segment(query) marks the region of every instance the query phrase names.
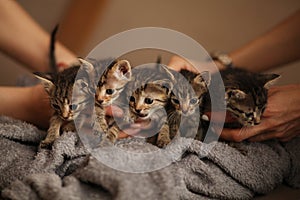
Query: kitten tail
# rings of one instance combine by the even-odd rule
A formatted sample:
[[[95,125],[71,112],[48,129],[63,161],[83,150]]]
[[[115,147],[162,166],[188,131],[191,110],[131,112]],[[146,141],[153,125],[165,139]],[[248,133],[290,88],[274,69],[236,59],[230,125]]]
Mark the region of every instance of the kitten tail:
[[[55,49],[56,34],[59,26],[60,25],[56,25],[51,34],[50,42],[50,46],[49,59],[50,59],[49,62],[51,71],[53,74],[57,74],[58,73],[56,64]]]

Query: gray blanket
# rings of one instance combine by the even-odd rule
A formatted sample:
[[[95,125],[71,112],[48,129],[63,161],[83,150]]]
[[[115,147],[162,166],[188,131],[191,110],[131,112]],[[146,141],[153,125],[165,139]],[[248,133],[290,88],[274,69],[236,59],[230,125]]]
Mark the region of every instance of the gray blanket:
[[[38,149],[39,142],[45,137],[45,133],[29,124],[3,116],[0,119],[0,180],[1,198],[6,199],[47,199],[51,200],[60,199],[250,199],[259,194],[266,194],[280,184],[285,183],[292,187],[300,188],[300,137],[284,144],[274,141],[270,141],[263,143],[238,143],[238,150],[231,145],[221,142],[215,142],[211,151],[206,151],[201,142],[183,138],[177,140],[176,151],[185,152],[182,157],[174,161],[169,165],[156,171],[141,173],[132,173],[119,171],[106,166],[90,155],[81,143],[76,133],[66,132],[55,142],[51,150],[47,149]],[[116,145],[134,152],[152,150],[156,147],[138,138],[119,140]],[[115,157],[117,161],[123,162],[123,158]],[[126,160],[131,159],[129,155]]]

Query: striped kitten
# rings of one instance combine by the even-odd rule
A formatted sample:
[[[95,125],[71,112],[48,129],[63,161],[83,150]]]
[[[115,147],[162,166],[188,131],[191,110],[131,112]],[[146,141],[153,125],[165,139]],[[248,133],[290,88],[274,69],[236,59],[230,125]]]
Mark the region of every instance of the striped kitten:
[[[56,26],[51,35],[49,58],[51,67],[52,73],[34,73],[37,78],[40,79],[45,89],[49,96],[51,106],[54,110],[54,113],[50,120],[50,125],[47,134],[46,138],[40,143],[40,147],[46,147],[51,145],[60,135],[60,131],[75,131],[74,120],[89,101],[92,96],[92,87],[90,87],[93,83],[93,79],[88,75],[94,71],[92,64],[82,59],[78,59],[79,63],[72,67],[68,68],[61,72],[57,72],[55,53],[55,36],[59,26]],[[76,87],[73,87],[75,83]]]
[[[169,99],[170,93],[174,79],[174,77],[167,68],[168,67],[158,65],[156,66],[141,66],[133,68],[132,72],[133,74],[132,79],[126,86],[126,88],[121,96],[120,101],[125,114],[124,121],[119,122],[117,121],[110,127],[107,136],[111,142],[115,142],[121,129],[123,124],[133,123],[148,124],[150,121],[157,126],[152,129],[152,135],[159,132],[158,137],[161,138],[168,138],[169,132],[168,124],[166,120],[164,120],[165,106]],[[157,146],[163,147],[163,145],[154,141],[153,143],[159,145]]]
[[[117,99],[123,90],[125,86],[131,79],[131,67],[130,63],[126,60],[121,60],[117,61],[113,61],[105,70],[102,74],[99,81],[96,89],[95,100],[96,121],[95,122],[94,129],[96,132],[102,130],[102,132],[106,133],[108,129],[108,124],[105,113],[105,108],[110,105],[111,105],[113,101]]]
[[[170,96],[167,88],[162,85],[153,83],[149,83],[139,88],[134,92],[130,98],[129,106],[131,119],[135,122],[140,122],[151,120],[152,116],[156,115],[159,113],[164,111]],[[160,129],[155,132],[159,132],[157,136],[149,137],[147,141],[160,147],[164,147],[170,142],[169,138],[169,128],[166,118],[164,123],[162,124]]]
[[[65,131],[75,131],[74,120],[78,115],[81,110],[86,106],[89,101],[92,94],[92,90],[89,85],[91,85],[91,81],[89,78],[89,73],[93,70],[93,66],[89,63],[83,59],[79,59],[80,65],[68,68],[63,71],[56,74],[51,74],[35,73],[36,77],[40,79],[45,89],[49,96],[51,106],[54,110],[54,113],[50,120],[50,125],[47,134],[46,138],[40,143],[40,147],[46,147],[52,144],[60,135],[60,130]],[[78,70],[83,70],[83,76],[77,76]],[[74,84],[76,84],[77,88],[74,88]]]
[[[200,119],[201,113],[199,112],[199,108],[202,104],[204,94],[206,94],[208,90],[208,86],[210,83],[210,76],[209,72],[205,71],[198,74],[185,70],[181,70],[180,73],[175,74],[175,78],[177,83],[172,91],[171,100],[167,108],[168,116],[168,121],[170,128],[170,139],[172,139],[176,136],[181,135],[179,136],[190,137],[195,138],[196,134],[200,139],[201,133],[197,131],[201,129]]]
[[[225,123],[224,126],[231,128],[240,128],[244,126],[253,126],[259,124],[261,121],[261,117],[267,103],[267,94],[270,87],[280,76],[276,74],[262,74],[250,72],[242,69],[236,68],[227,68],[220,71],[220,73],[225,88],[225,96],[221,96],[224,92],[221,91],[220,84],[222,84],[219,80],[215,78],[216,74],[212,76],[212,83],[209,90],[210,94],[205,95],[205,102],[204,106],[205,112],[210,112],[211,106],[211,95],[214,99],[218,100],[216,104],[216,111],[220,111],[222,106],[226,108],[227,113],[237,120],[233,123]]]

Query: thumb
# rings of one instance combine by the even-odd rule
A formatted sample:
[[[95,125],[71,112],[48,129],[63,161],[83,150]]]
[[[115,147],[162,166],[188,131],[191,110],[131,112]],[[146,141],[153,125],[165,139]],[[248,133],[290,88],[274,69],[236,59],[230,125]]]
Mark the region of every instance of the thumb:
[[[217,123],[224,122],[229,123],[236,122],[236,118],[231,114],[228,112],[227,111],[224,115],[224,112],[218,111],[220,112],[206,112],[205,114],[210,121],[212,120],[213,122]]]
[[[240,129],[231,129],[227,128],[213,127],[223,140],[231,141],[240,142],[244,140],[260,134],[265,130],[265,128],[264,124],[260,124],[252,127],[244,127]]]
[[[106,115],[118,117],[122,117],[123,116],[123,112],[122,109],[116,106],[108,106],[105,111],[106,113]]]

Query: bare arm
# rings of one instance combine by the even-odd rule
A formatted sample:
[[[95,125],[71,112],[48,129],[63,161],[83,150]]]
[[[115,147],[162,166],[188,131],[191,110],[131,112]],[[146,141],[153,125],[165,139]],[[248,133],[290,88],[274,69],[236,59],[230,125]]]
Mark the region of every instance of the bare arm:
[[[300,59],[300,9],[295,13],[269,31],[238,49],[229,54],[232,59],[235,66],[240,66],[251,71],[258,71],[256,72],[267,70]]]
[[[232,59],[235,66],[241,67],[251,71],[259,72],[273,68],[278,67],[281,65],[289,63],[300,59],[300,10],[295,13],[273,28],[264,34],[247,43],[243,46],[229,53],[229,55]],[[192,69],[191,63],[195,66],[200,66],[204,70],[208,70],[210,71],[212,63],[206,63],[194,61],[187,61],[177,56],[175,56],[170,59],[169,66],[177,70],[184,69]],[[218,62],[214,62],[220,70],[225,67]]]
[[[9,116],[29,122],[34,124],[42,128],[47,128],[49,123],[49,119],[53,111],[50,107],[48,96],[45,91],[42,85],[38,85],[33,87],[0,87],[0,100],[1,98],[0,107],[0,115],[4,115]]]
[[[49,52],[50,38],[49,34],[45,31],[19,6],[16,1],[12,1],[0,1],[0,24],[1,28],[0,35],[0,50],[23,64],[29,69],[35,71],[49,71]],[[50,107],[48,96],[45,92],[42,85],[31,87],[25,87],[21,88],[13,87],[0,87],[0,114],[9,116],[32,123],[42,128],[47,128],[49,119],[53,111]],[[56,43],[56,54],[57,62],[63,62],[67,64],[71,64],[78,59],[68,50],[59,43]]]
[[[234,65],[252,71],[258,72],[273,68],[300,59],[300,10],[295,13],[269,31],[229,54],[233,61]],[[299,113],[300,107],[297,102],[300,100],[300,95],[299,91],[300,85],[290,85],[270,88],[268,103],[265,112],[264,112],[261,124],[253,127],[249,127],[241,129],[224,129],[221,127],[214,127],[216,131],[220,134],[223,139],[237,141],[248,139],[252,141],[260,141],[275,138],[279,139],[282,141],[287,141],[299,135],[300,118]],[[175,55],[170,61],[169,65],[177,70],[182,69],[189,69],[192,67],[190,63]],[[198,63],[203,69],[210,68],[211,63]],[[219,69],[225,68],[220,62],[215,62]],[[193,63],[197,66],[197,62],[190,62]],[[227,122],[233,119],[226,119]]]
[[[17,60],[21,63],[25,65],[28,69],[35,71],[49,71],[49,43],[50,41],[49,34],[42,29],[24,10],[20,7],[16,1],[0,1],[0,26],[3,27],[0,33],[0,50]],[[56,45],[56,50],[57,62],[63,62],[67,64],[74,63],[76,56],[58,42]]]

